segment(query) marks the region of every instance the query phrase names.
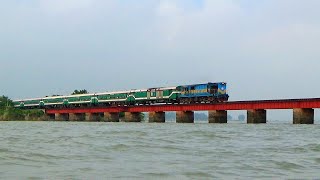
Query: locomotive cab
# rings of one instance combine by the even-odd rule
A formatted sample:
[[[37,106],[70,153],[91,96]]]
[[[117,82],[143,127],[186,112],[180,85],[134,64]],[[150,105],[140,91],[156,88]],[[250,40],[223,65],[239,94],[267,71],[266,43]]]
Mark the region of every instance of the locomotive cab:
[[[218,85],[216,84],[211,84],[213,85],[208,85],[208,93],[214,95],[218,92]]]
[[[227,88],[226,83],[218,83],[218,87],[217,98],[223,101],[227,101],[229,97],[229,95],[227,93]]]

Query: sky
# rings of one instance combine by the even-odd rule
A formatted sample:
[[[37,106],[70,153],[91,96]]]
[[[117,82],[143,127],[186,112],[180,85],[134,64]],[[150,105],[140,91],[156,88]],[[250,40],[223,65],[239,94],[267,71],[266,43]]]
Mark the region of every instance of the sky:
[[[243,100],[320,97],[320,50],[320,1],[316,0],[206,0],[74,0],[0,0],[0,93],[15,99],[39,97],[55,94],[69,94],[75,89],[86,89],[90,92],[98,92],[135,89],[196,83],[224,81],[228,83],[230,100]]]

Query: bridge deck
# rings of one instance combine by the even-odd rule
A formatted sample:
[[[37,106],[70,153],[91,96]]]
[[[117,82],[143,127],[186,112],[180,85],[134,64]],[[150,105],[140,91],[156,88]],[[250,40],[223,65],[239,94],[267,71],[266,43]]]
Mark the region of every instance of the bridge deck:
[[[76,108],[70,109],[72,108],[58,109],[47,109],[46,112],[47,114],[62,113],[92,113],[115,112],[150,112],[173,111],[199,111],[222,110],[246,110],[269,109],[287,109],[310,108],[320,108],[320,98],[315,98],[311,99],[294,99],[272,100],[248,101],[233,101],[221,103],[213,104],[189,104],[155,105],[132,106],[106,107],[96,107]]]

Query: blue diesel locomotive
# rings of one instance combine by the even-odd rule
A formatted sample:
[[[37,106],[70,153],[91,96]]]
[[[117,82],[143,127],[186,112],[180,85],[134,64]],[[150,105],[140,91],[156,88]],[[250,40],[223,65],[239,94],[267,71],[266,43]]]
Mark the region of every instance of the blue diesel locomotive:
[[[178,85],[177,90],[181,92],[179,99],[180,103],[186,104],[191,103],[211,103],[228,101],[229,96],[227,93],[227,88],[226,83],[222,82],[218,82],[220,83],[214,83],[198,84],[179,86]]]

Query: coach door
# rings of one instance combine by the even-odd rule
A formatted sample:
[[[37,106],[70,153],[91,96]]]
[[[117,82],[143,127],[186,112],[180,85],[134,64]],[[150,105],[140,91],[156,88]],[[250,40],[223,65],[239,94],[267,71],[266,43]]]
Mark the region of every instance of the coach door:
[[[149,90],[151,89],[147,90],[147,99],[150,99],[151,95],[151,90]]]
[[[163,91],[161,90],[157,90],[157,99],[162,99],[163,97]]]
[[[147,99],[157,98],[156,97],[157,93],[156,89],[149,89],[147,92]]]
[[[149,89],[147,92],[147,99],[155,99],[157,96],[157,90],[155,89]]]

